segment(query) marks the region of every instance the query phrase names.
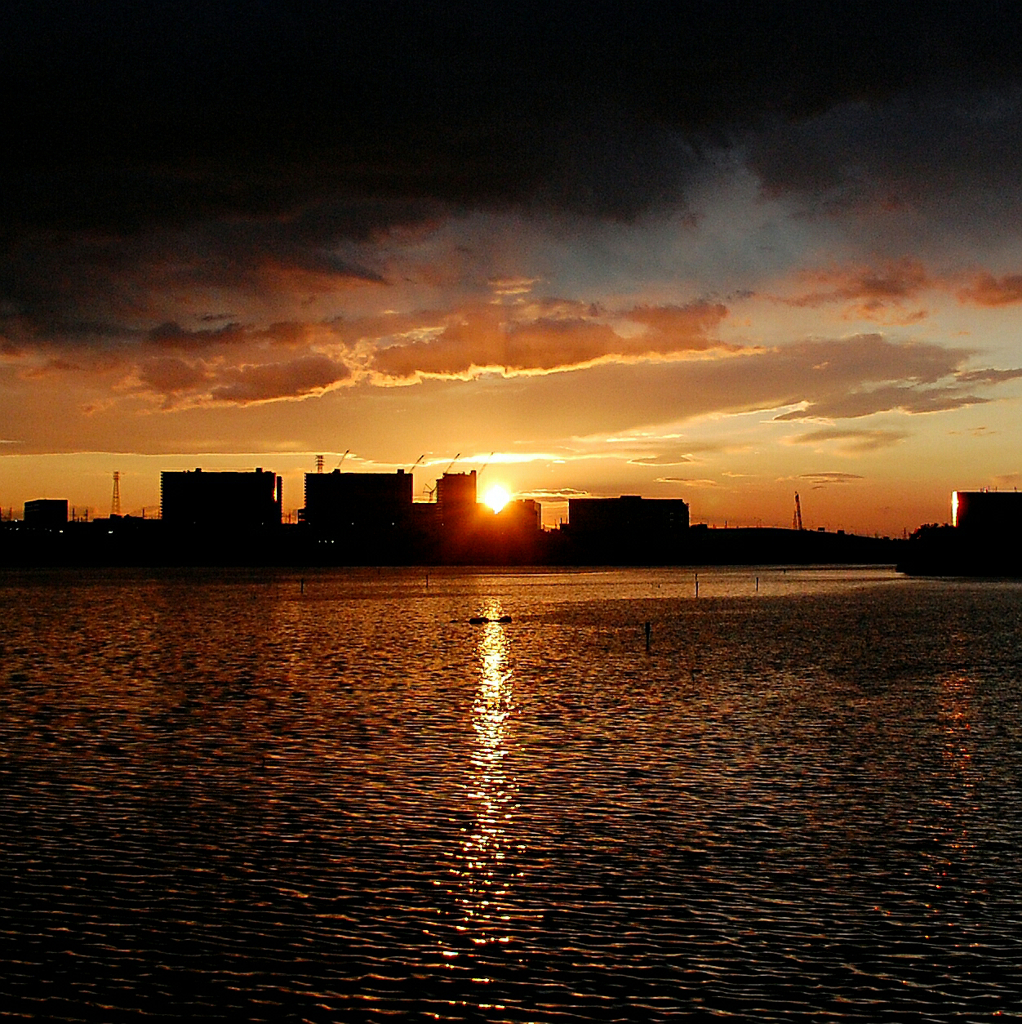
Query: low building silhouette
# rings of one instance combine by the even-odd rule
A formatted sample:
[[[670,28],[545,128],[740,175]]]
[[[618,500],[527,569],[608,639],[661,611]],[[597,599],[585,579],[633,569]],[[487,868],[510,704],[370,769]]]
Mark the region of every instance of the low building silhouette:
[[[331,473],[306,473],[305,478],[305,506],[298,515],[315,535],[335,537],[351,533],[375,534],[404,530],[410,521],[413,498],[413,475],[399,468],[394,474],[380,473],[343,473],[337,468]]]
[[[617,498],[569,498],[568,522],[572,533],[576,535],[590,535],[621,536],[631,533],[663,535],[673,535],[687,530],[689,526],[689,505],[682,499],[649,499],[634,495],[624,495]]]
[[[681,499],[648,499],[633,495],[624,495],[617,498],[569,498],[567,531],[570,559],[593,563],[657,563],[680,556],[688,533],[689,521],[689,505]]]
[[[540,532],[542,528],[542,504],[532,499],[515,499],[509,501],[495,514],[495,518],[502,531],[509,533],[520,533],[524,534]]]
[[[25,502],[23,520],[25,526],[32,529],[58,531],[62,530],[67,526],[69,502],[65,499],[36,499]]]
[[[299,525],[304,544],[312,560],[324,559],[337,564],[394,564],[410,560],[421,540],[413,511],[413,476],[401,469],[393,473],[344,473],[336,469],[331,473],[309,473],[305,475],[305,505],[299,512]]]
[[[245,535],[279,527],[282,521],[282,480],[272,472],[257,468],[253,472],[207,471],[198,468],[193,471],[165,471],[161,473],[161,518],[166,529],[175,533],[200,532],[208,536]]]
[[[496,513],[484,504],[476,505],[472,531],[462,538],[460,551],[448,545],[447,551],[455,550],[462,560],[483,564],[525,564],[545,562],[550,551],[549,538],[542,532],[540,503],[530,499],[516,499],[508,502]]]
[[[1022,493],[1014,491],[954,491],[951,498],[952,524],[957,529],[973,534],[992,531],[1006,538],[1010,535],[1016,535],[1022,527]]]
[[[420,557],[446,564],[525,564],[547,559],[549,545],[544,545],[541,521],[541,505],[533,500],[521,499],[508,502],[498,513],[477,500],[477,474],[475,470],[465,473],[445,473],[436,483],[436,502],[414,504],[415,548]]]
[[[954,491],[951,496],[951,525],[928,524],[915,530],[897,567],[904,572],[919,575],[989,576],[1022,576],[1022,553],[1017,540],[1022,521],[1022,492]]]

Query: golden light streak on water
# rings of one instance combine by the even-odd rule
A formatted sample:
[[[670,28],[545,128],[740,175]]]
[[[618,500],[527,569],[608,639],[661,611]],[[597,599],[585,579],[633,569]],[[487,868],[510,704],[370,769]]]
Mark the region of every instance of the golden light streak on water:
[[[464,917],[463,926],[472,942],[477,945],[509,941],[501,929],[502,909],[509,895],[507,887],[509,872],[503,870],[511,845],[515,790],[515,782],[506,769],[506,760],[510,751],[511,720],[513,713],[513,673],[510,662],[510,641],[505,624],[491,621],[481,627],[478,642],[479,680],[470,716],[477,741],[470,758],[468,790],[475,810],[473,824],[464,841],[462,853],[465,888],[461,901]],[[491,619],[498,619],[504,613],[498,601],[491,601],[482,614]]]

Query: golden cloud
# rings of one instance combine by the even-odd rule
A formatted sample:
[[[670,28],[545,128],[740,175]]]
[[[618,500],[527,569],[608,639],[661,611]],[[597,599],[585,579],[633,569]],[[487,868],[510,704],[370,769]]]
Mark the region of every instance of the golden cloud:
[[[638,307],[612,315],[582,303],[547,302],[520,309],[481,303],[442,318],[442,326],[431,335],[377,349],[370,367],[385,378],[404,378],[420,376],[467,377],[488,369],[509,374],[552,371],[580,367],[603,361],[621,361],[705,351],[721,345],[714,333],[728,312],[724,305],[699,301],[684,306]]]
[[[221,377],[222,382],[210,390],[210,398],[216,402],[243,404],[304,397],[327,390],[348,379],[352,373],[347,366],[324,355],[309,355],[289,361],[232,368]]]

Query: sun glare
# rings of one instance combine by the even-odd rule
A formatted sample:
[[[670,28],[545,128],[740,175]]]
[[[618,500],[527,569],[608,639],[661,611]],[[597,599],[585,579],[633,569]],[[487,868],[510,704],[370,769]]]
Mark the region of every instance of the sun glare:
[[[507,503],[510,498],[508,491],[503,487],[499,485],[493,485],[486,493],[483,500],[495,513],[499,512]]]

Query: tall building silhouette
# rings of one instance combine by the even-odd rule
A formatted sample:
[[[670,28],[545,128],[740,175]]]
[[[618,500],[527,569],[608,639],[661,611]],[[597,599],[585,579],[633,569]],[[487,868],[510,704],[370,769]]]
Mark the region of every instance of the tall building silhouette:
[[[440,528],[446,532],[470,529],[478,514],[476,481],[477,477],[476,470],[465,473],[446,473],[437,481],[437,512]]]

